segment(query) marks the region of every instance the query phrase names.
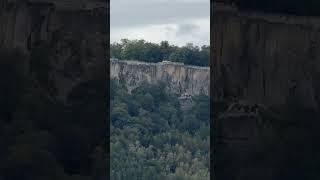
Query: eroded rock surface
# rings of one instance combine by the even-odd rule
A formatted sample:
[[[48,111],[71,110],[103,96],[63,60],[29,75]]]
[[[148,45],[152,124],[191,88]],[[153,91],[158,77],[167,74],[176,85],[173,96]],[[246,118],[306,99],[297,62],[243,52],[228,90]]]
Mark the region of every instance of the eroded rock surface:
[[[217,7],[214,11],[214,23],[212,32],[214,49],[213,56],[214,87],[215,96],[223,96],[224,98],[237,97],[273,106],[282,106],[286,104],[288,99],[294,99],[306,108],[318,109],[320,101],[319,85],[320,75],[320,18],[312,17],[299,17],[283,15],[273,15],[254,12],[240,12],[234,9],[230,10]]]
[[[215,119],[216,151],[214,162],[216,164],[215,171],[218,179],[233,179],[242,180],[259,179],[263,180],[276,179],[290,179],[285,177],[303,177],[307,174],[313,174],[308,171],[294,172],[295,166],[290,161],[290,156],[286,155],[288,151],[293,151],[292,144],[298,144],[302,147],[308,147],[312,143],[316,144],[317,141],[306,137],[305,134],[318,134],[318,130],[312,131],[313,127],[318,127],[318,119],[311,116],[319,112],[320,94],[320,18],[314,17],[299,17],[283,15],[267,14],[255,12],[241,12],[234,8],[221,8],[217,5],[214,10],[214,23],[212,27],[213,45],[213,76],[212,82],[214,99],[221,99],[227,103],[241,99],[248,101],[252,105],[263,104],[263,112],[260,107],[258,113],[245,111],[253,106],[235,106],[229,108],[237,111],[227,111]],[[308,156],[308,153],[293,152],[299,157]],[[291,171],[287,172],[282,166],[291,166]],[[297,158],[294,162],[298,164],[305,160]],[[307,164],[308,169],[312,169],[313,165]],[[288,142],[285,136],[292,137]],[[292,125],[293,120],[300,123]],[[296,118],[291,114],[299,114]],[[303,139],[300,145],[299,138]],[[289,130],[293,126],[294,131]]]
[[[105,65],[105,57],[107,57],[106,47],[108,30],[107,27],[107,5],[105,1],[91,0],[84,0],[80,1],[70,0],[3,0],[0,4],[0,48],[12,49],[17,48],[24,52],[28,57],[25,61],[30,61],[29,65],[32,66],[33,55],[37,54],[39,58],[43,58],[42,61],[49,66],[46,75],[41,74],[42,77],[48,76],[47,82],[52,82],[51,86],[57,90],[56,96],[63,100],[71,90],[75,86],[81,82],[88,80],[94,71],[95,67]],[[43,52],[43,56],[39,56],[40,53]]]
[[[110,68],[111,78],[122,79],[126,82],[127,87],[129,91],[135,88],[145,81],[152,83],[156,83],[162,81],[168,83],[169,90],[175,93],[180,94],[186,93],[192,95],[198,95],[202,92],[207,95],[209,95],[210,79],[210,71],[209,67],[191,66],[173,62],[165,63],[161,62],[157,63],[148,63],[135,61],[115,60],[110,60]]]

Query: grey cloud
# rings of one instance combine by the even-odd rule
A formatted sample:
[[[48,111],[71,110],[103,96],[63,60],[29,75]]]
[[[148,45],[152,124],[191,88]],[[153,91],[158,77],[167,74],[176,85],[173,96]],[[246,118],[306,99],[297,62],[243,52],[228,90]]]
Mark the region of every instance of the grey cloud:
[[[178,29],[176,33],[176,36],[179,36],[191,34],[196,31],[199,30],[200,27],[193,24],[180,24],[178,27]]]
[[[173,42],[183,45],[186,41],[190,42],[194,42],[198,44],[208,43],[208,33],[202,29],[208,27],[195,23],[195,20],[204,19],[209,19],[210,15],[210,0],[135,0],[137,1],[129,0],[111,0],[110,8],[111,22],[111,39],[116,40],[120,38],[129,38],[134,39],[139,37],[131,37],[133,36],[137,36],[141,37],[141,33],[145,32],[147,27],[152,27],[149,25],[162,25],[160,31],[153,35],[145,36],[147,41],[159,41],[159,36],[167,38],[163,40],[175,41]],[[122,31],[124,36],[122,37]]]
[[[161,0],[152,0],[154,1],[146,0],[131,1],[125,0],[111,0],[111,5],[110,9],[111,13],[111,27],[122,27],[137,26],[155,24],[166,24],[179,22],[184,21],[191,18],[199,18],[208,17],[210,12],[209,3],[204,1],[188,0],[179,0],[173,1]]]

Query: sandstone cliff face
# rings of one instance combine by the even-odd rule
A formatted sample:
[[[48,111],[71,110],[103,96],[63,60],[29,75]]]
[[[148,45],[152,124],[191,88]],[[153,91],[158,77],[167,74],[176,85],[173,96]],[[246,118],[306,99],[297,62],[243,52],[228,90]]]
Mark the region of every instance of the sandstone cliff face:
[[[165,81],[168,85],[170,91],[180,94],[187,93],[191,95],[199,95],[201,91],[205,94],[209,96],[210,78],[210,72],[209,67],[190,66],[172,62],[168,63],[148,63],[133,61],[115,60],[111,60],[110,64],[110,68],[111,78],[121,79],[125,80],[128,90],[130,91],[138,86],[143,82],[146,81],[150,83],[156,83],[159,81]]]
[[[24,52],[28,57],[40,46],[45,47],[49,55],[44,61],[52,67],[48,72],[50,79],[57,90],[57,96],[64,100],[66,95],[76,84],[89,78],[95,66],[105,64],[107,35],[108,31],[107,26],[107,7],[105,2],[89,0],[82,1],[58,0],[5,0],[0,2],[0,48],[12,49],[17,48]]]
[[[257,13],[239,12],[235,9],[229,10],[216,8],[214,11],[214,23],[212,31],[214,52],[213,53],[213,87],[215,97],[222,97],[226,99],[234,97],[250,100],[254,102],[280,107],[286,103],[288,99],[295,100],[306,108],[318,109],[320,104],[320,36],[320,18],[315,18],[297,17]]]

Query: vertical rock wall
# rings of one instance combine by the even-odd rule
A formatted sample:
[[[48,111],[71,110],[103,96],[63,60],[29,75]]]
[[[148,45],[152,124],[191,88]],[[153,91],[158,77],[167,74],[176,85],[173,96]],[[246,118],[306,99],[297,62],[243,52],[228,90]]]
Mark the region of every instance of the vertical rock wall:
[[[320,99],[319,87],[320,71],[320,18],[310,17],[298,17],[282,15],[274,15],[258,13],[239,12],[233,9],[229,10],[219,8],[214,9],[214,23],[212,31],[214,52],[213,53],[214,92],[215,96],[222,96],[226,99],[234,97],[247,99],[258,103],[262,103],[274,106],[281,106],[285,104],[289,98],[301,103],[304,107],[316,109],[319,107]]]
[[[191,95],[198,95],[202,91],[204,94],[209,95],[210,79],[210,72],[209,67],[190,66],[182,64],[172,62],[168,63],[148,63],[133,61],[115,60],[111,60],[110,67],[111,78],[122,79],[126,82],[129,91],[135,88],[144,81],[151,83],[156,83],[159,81],[164,81],[168,83],[168,86],[171,91],[178,94],[187,93]]]
[[[251,12],[240,12],[233,8],[224,8],[218,5],[214,9],[214,22],[212,31],[213,43],[213,80],[213,98],[221,98],[226,101],[241,99],[259,108],[256,115],[252,116],[248,107],[244,112],[223,112],[214,122],[216,141],[213,143],[216,151],[213,161],[217,179],[235,179],[242,180],[259,179],[263,180],[276,179],[287,179],[280,176],[296,174],[294,172],[284,172],[281,165],[291,165],[287,158],[285,148],[291,147],[289,142],[282,143],[284,133],[286,137],[292,136],[302,138],[304,143],[300,146],[308,145],[314,141],[304,137],[303,133],[312,133],[312,126],[317,127],[318,123],[308,116],[304,116],[298,121],[297,130],[301,127],[303,134],[299,131],[288,131],[292,117],[289,120],[277,114],[290,104],[296,105],[301,109],[306,110],[303,108],[319,111],[320,93],[320,18],[310,17],[298,17],[282,15],[275,15]],[[297,174],[304,175],[305,171],[297,172]],[[278,147],[280,141],[283,145]],[[311,120],[313,125],[308,125]],[[283,128],[278,128],[280,123]],[[276,108],[280,111],[272,111]],[[241,106],[235,109],[242,109]],[[296,159],[297,164],[301,163]]]
[[[48,51],[49,56],[42,60],[52,67],[48,72],[50,79],[47,80],[53,82],[52,86],[57,89],[57,97],[64,99],[69,91],[77,84],[82,81],[89,79],[96,66],[101,66],[107,62],[105,60],[107,55],[106,48],[108,30],[107,25],[109,18],[107,18],[107,7],[106,2],[89,0],[78,1],[62,0],[3,0],[0,4],[0,49],[10,49],[17,48],[24,52],[29,57],[33,54],[37,48],[43,48]],[[29,58],[25,61],[31,60]]]

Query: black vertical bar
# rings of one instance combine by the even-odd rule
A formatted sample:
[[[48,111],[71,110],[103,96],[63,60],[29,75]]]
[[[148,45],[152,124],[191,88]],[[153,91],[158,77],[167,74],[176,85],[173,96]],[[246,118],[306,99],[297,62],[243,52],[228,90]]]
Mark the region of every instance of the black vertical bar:
[[[107,20],[106,27],[107,31],[106,36],[106,47],[107,55],[106,59],[107,65],[107,88],[106,87],[107,97],[106,99],[107,103],[107,107],[106,109],[107,113],[106,126],[107,130],[106,133],[107,139],[106,137],[107,159],[106,165],[107,163],[107,170],[106,168],[107,174],[107,179],[110,179],[110,0],[106,0],[107,6],[107,13],[106,22]]]

